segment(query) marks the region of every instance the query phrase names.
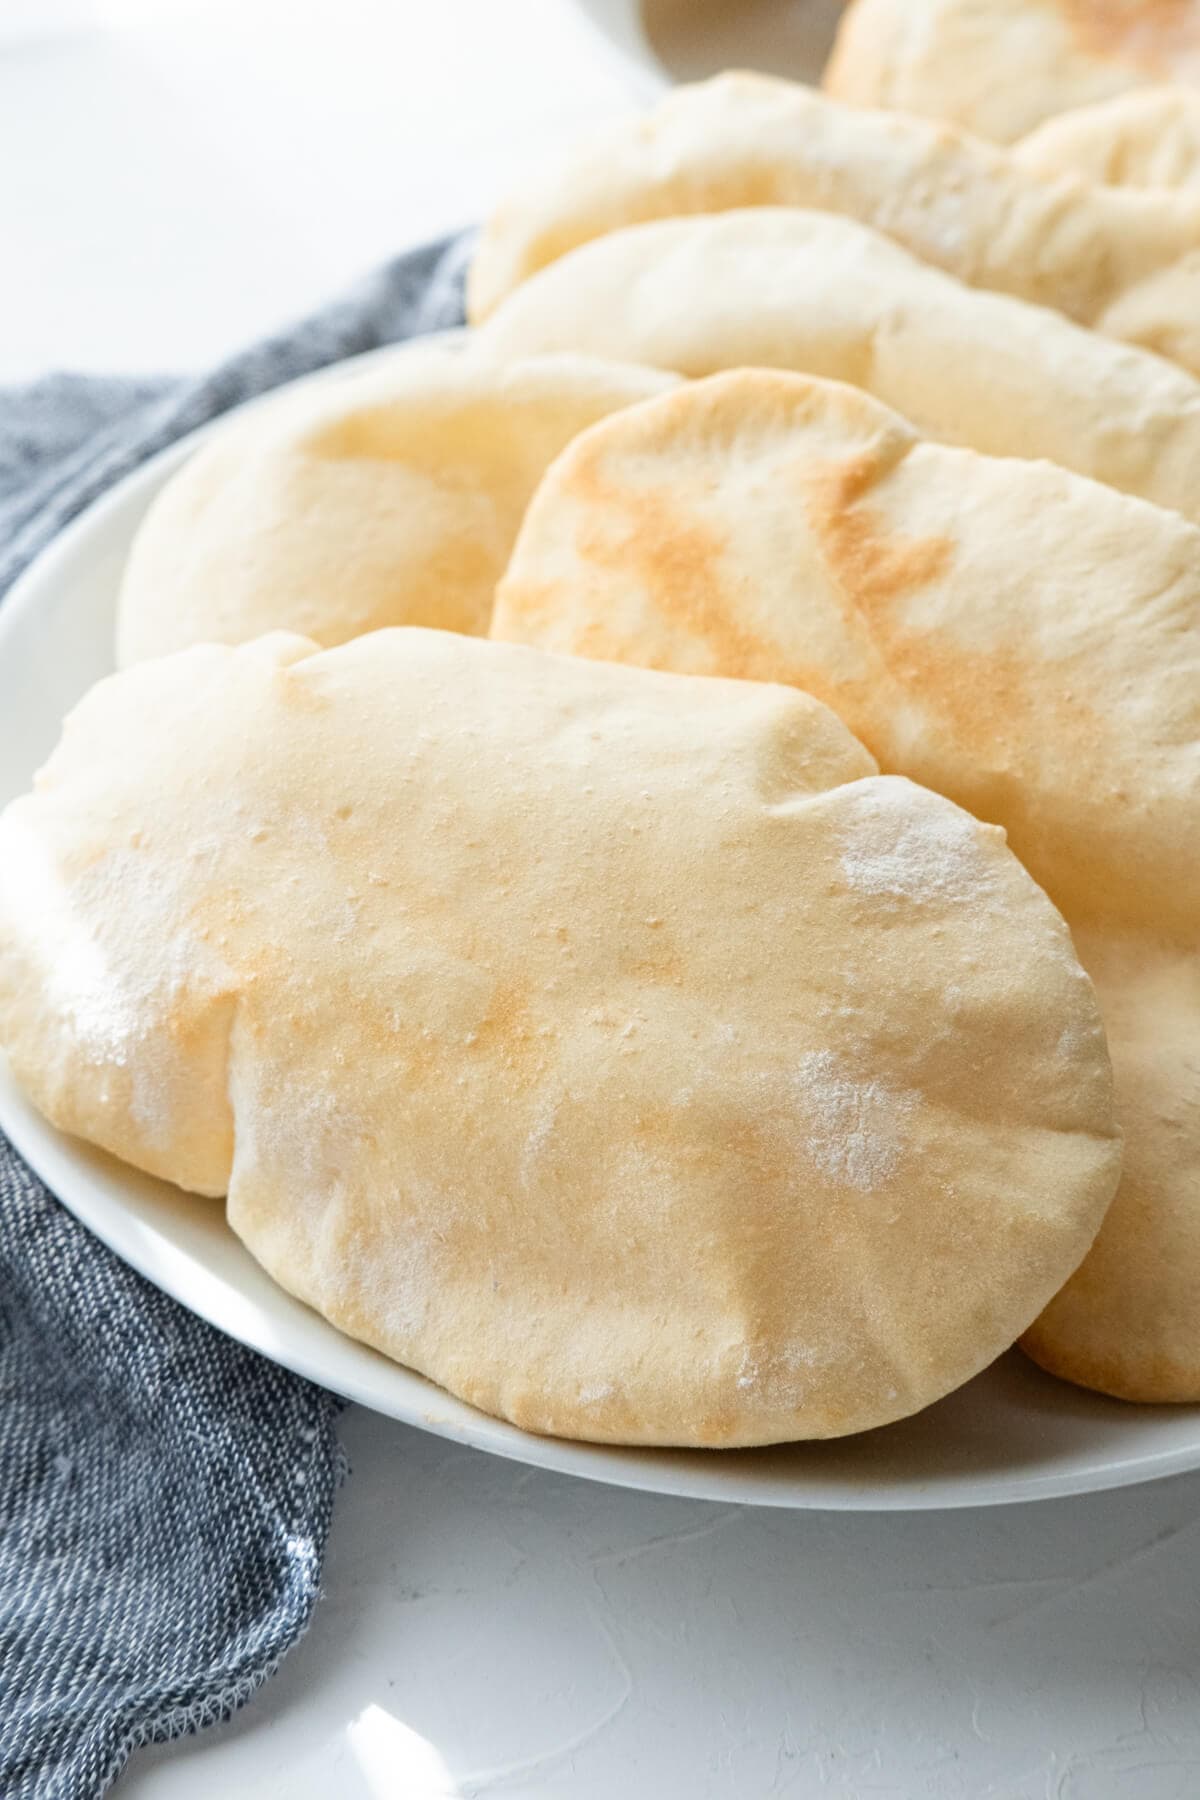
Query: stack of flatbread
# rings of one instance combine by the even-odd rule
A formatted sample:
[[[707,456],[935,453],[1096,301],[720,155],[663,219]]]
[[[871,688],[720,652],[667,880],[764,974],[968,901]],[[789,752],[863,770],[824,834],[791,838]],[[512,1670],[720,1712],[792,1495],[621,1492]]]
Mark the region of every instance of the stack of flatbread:
[[[862,105],[898,109],[952,122],[988,139],[1010,144],[1051,118],[1132,94],[1154,83],[1176,84],[1183,90],[1200,88],[1200,3],[1196,0],[849,0],[823,83],[830,94]]]
[[[1200,71],[1192,8],[855,0],[822,93],[748,74],[684,89],[536,178],[486,225],[470,279],[471,332],[262,403],[214,432],[151,506],[124,574],[114,675],[84,698],[35,788],[0,820],[0,1042],[32,1100],[60,1127],[226,1208],[230,1225],[279,1282],[352,1334],[519,1426],[606,1442],[732,1446],[836,1435],[902,1418],[961,1384],[1016,1341],[1053,1373],[1134,1401],[1200,1401],[1200,105],[1184,84]]]

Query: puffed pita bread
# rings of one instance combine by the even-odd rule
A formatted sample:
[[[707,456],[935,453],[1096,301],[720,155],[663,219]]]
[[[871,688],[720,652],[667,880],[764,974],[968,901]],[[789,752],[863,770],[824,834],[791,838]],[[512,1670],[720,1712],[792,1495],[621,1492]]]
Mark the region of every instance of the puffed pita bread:
[[[1152,82],[1200,83],[1200,4],[1195,0],[852,0],[844,15],[823,81],[827,91],[854,103],[899,109],[953,122],[987,138],[1011,143],[1049,117]]]
[[[120,666],[206,641],[239,643],[274,629],[291,629],[329,646],[376,628],[409,622],[469,633],[486,632],[495,582],[504,567],[525,505],[545,467],[575,434],[611,411],[674,385],[666,374],[574,356],[525,360],[501,368],[462,346],[407,346],[358,375],[286,394],[222,425],[155,499],[137,536],[123,580],[118,609],[117,655]]]
[[[672,215],[719,212],[751,205],[796,206],[843,214],[880,230],[917,256],[970,284],[1056,308],[1079,322],[1155,351],[1200,374],[1200,195],[1089,186],[1072,176],[1047,176],[1026,168],[1000,148],[922,119],[844,106],[800,85],[764,76],[737,73],[676,90],[646,115],[610,128],[553,167],[498,211],[484,231],[468,284],[471,316],[478,323],[520,282],[575,247],[623,226]]]
[[[1200,89],[1162,87],[1139,90],[1050,119],[1014,147],[1013,154],[1027,167],[1049,173],[1072,172],[1091,182],[1117,186],[1176,188],[1200,192]]]
[[[1068,914],[1143,924],[1149,918],[1194,930],[1200,897],[1200,529],[1173,514],[1046,464],[988,457],[922,440],[906,421],[851,387],[775,371],[739,371],[692,383],[590,429],[552,465],[532,501],[497,596],[492,635],[562,651],[703,674],[792,682],[832,706],[880,761],[1006,827],[1016,852]]]
[[[166,1177],[227,1197],[230,1222],[268,1271],[337,1324],[484,1408],[537,1430],[603,1440],[728,1445],[843,1433],[907,1414],[971,1375],[1013,1339],[1079,1262],[1113,1193],[1120,1158],[1100,1016],[1064,923],[994,830],[908,782],[885,777],[827,709],[782,687],[690,681],[420,630],[394,630],[327,651],[283,634],[235,650],[208,645],[123,672],[85,698],[38,783],[0,822],[0,1032],[19,1078],[51,1119]]]
[[[1007,828],[1011,844],[1079,931],[1084,962],[1115,995],[1113,1052],[1120,1100],[1128,1090],[1131,1125],[1114,1248],[1094,1251],[1063,1302],[1044,1315],[1028,1347],[1054,1370],[1137,1399],[1200,1399],[1200,1071],[1200,1002],[1200,531],[1176,516],[1044,464],[997,460],[924,442],[898,417],[852,389],[781,373],[745,372],[713,377],[591,429],[552,466],[531,505],[497,600],[493,634],[560,650],[696,673],[791,681],[833,706],[880,760]],[[1152,932],[1189,976],[1176,984],[1176,1014],[1151,1055],[1153,1007],[1136,998],[1164,985],[1118,950],[1133,935]],[[1133,1234],[1140,1241],[1136,1269],[1123,1252]]]
[[[1057,312],[967,286],[923,263],[877,232],[834,214],[763,207],[627,227],[573,250],[518,287],[481,328],[479,338],[499,358],[573,349],[671,368],[693,378],[741,366],[781,367],[847,381],[901,411],[926,436],[1000,455],[1042,457],[1200,520],[1200,382],[1172,364],[1074,325]]]
[[[1124,1179],[1092,1252],[1024,1338],[1024,1347],[1041,1365],[1067,1378],[1132,1401],[1194,1402],[1200,1395],[1200,954],[1196,945],[1076,929],[1076,946],[1097,987],[1112,1057],[1126,1150]]]

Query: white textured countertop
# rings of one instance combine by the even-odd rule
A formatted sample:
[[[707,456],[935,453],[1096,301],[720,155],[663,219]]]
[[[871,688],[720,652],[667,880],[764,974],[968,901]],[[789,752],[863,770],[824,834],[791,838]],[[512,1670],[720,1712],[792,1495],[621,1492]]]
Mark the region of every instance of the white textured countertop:
[[[1198,1800],[1200,1779],[1200,1476],[1088,1499],[999,1512],[877,1517],[770,1513],[641,1496],[529,1471],[353,1411],[344,1426],[355,1472],[340,1499],[324,1591],[312,1633],[274,1680],[230,1725],[135,1759],[117,1792],[138,1800],[255,1796],[257,1800],[435,1800],[491,1794],[534,1800],[763,1800],[772,1795],[850,1800]],[[398,247],[475,218],[517,171],[581,125],[629,104],[627,73],[559,0],[74,0],[74,29],[18,38],[18,8],[41,27],[67,0],[0,0],[0,380],[52,367],[196,367],[307,308]]]
[[[185,1800],[251,1794],[262,1800],[439,1800],[480,1795],[577,1800],[809,1800],[1195,1800],[1200,1791],[1200,1476],[1083,1500],[996,1511],[878,1517],[780,1513],[637,1495],[527,1470],[355,1411],[345,1426],[354,1473],[338,1508],[325,1592],[313,1630],[270,1687],[232,1723],[188,1744],[141,1754],[123,1784],[129,1800]]]

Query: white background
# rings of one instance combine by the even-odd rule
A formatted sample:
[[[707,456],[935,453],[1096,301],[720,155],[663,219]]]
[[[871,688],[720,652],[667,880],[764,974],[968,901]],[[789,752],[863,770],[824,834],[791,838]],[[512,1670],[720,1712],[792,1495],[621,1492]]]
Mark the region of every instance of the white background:
[[[344,1427],[355,1471],[339,1502],[324,1596],[311,1635],[232,1725],[136,1758],[118,1790],[132,1799],[431,1800],[494,1794],[538,1800],[765,1800],[771,1795],[852,1800],[1196,1800],[1200,1793],[1200,1476],[1084,1500],[999,1512],[876,1518],[767,1513],[627,1494],[522,1469],[355,1412]],[[514,177],[576,130],[632,103],[632,77],[562,0],[74,0],[0,0],[0,380],[63,366],[105,369],[196,368],[314,304],[399,247],[476,218]]]
[[[409,244],[476,220],[512,181],[570,135],[633,104],[628,68],[565,0],[83,0],[0,0],[0,380],[52,364],[136,370],[206,364],[244,341],[317,305],[357,275]],[[61,14],[89,21],[48,31],[45,21]]]

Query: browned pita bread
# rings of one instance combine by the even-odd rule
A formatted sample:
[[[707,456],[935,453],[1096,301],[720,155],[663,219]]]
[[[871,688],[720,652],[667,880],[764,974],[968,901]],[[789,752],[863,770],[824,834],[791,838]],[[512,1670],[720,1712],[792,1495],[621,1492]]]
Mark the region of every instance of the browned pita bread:
[[[1060,1373],[1138,1400],[1200,1400],[1200,607],[1200,531],[1178,517],[1047,465],[996,459],[921,441],[905,422],[854,390],[793,375],[743,371],[692,384],[589,430],[552,466],[531,505],[498,598],[493,634],[560,650],[694,673],[789,681],[833,705],[888,770],[904,772],[1006,829],[1014,848],[1067,914],[1108,1011],[1119,1102],[1129,1117],[1125,1178],[1093,1254],[1028,1337],[1032,1354]]]

